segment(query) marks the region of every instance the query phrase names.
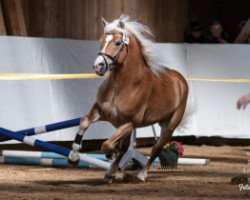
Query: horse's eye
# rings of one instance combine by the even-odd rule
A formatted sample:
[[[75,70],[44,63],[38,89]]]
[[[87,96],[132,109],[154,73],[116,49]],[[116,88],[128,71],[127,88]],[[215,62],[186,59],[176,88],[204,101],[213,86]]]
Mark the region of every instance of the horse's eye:
[[[118,41],[116,43],[115,41],[115,46],[118,47],[122,44],[120,43],[122,42]]]

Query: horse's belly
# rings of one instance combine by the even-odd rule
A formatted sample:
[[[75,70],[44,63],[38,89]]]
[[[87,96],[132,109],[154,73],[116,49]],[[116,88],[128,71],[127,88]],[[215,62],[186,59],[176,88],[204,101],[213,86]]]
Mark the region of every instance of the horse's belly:
[[[159,122],[168,118],[174,111],[176,107],[175,103],[166,99],[154,99],[152,104],[150,101],[144,113],[142,121],[142,125],[146,125],[146,126]]]

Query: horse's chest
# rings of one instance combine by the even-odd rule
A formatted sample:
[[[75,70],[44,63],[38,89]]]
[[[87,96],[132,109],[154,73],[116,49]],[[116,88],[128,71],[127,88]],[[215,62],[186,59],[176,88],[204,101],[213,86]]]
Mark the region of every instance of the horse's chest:
[[[111,122],[119,120],[121,115],[123,115],[120,112],[118,107],[113,104],[115,103],[108,101],[104,101],[106,102],[102,102],[100,106],[101,109],[103,114],[106,119],[106,120]]]
[[[137,98],[141,96],[137,90],[132,90],[131,88],[130,92],[125,91],[119,92],[115,92],[115,90],[111,90],[102,95],[99,95],[97,100],[98,102],[104,118],[108,121],[112,123],[117,123],[115,122],[123,121],[129,119],[133,119],[136,115],[140,114],[141,106],[139,105],[143,105],[142,100]]]
[[[106,120],[113,121],[118,120],[125,117],[126,115],[126,110],[124,110],[124,102],[119,99],[119,96],[113,95],[111,95],[103,101],[101,102],[99,102],[99,104],[103,114],[106,116],[104,117],[108,119]]]

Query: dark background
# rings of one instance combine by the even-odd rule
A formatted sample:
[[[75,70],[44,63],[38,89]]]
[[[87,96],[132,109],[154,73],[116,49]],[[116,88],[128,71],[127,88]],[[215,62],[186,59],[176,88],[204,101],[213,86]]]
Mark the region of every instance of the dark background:
[[[123,13],[128,14],[134,19],[140,19],[140,22],[148,26],[153,30],[157,37],[157,41],[162,42],[182,42],[184,39],[184,33],[191,19],[198,19],[203,24],[205,32],[208,32],[211,21],[215,19],[219,20],[224,26],[225,31],[229,33],[232,37],[236,37],[239,31],[238,26],[241,21],[248,19],[250,12],[250,0],[0,0],[0,35],[10,35],[40,37],[53,37],[92,40],[98,39],[102,32],[102,29],[99,20],[102,15],[108,20],[112,20],[118,17]]]

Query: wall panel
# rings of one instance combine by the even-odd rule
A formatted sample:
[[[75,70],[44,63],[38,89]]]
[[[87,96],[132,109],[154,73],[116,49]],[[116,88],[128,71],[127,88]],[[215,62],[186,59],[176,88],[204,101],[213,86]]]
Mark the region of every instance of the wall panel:
[[[99,38],[102,33],[102,28],[100,22],[100,18],[103,17],[107,20],[110,21],[118,17],[122,14],[127,14],[131,16],[131,18],[138,20],[149,27],[155,33],[157,41],[179,41],[183,40],[183,27],[186,27],[187,15],[186,0],[119,0],[42,0],[35,0],[37,1],[28,0],[30,11],[29,18],[30,22],[29,31],[32,36],[49,37],[63,37],[77,39],[82,39],[95,40]]]
[[[134,19],[138,20],[149,27],[155,33],[157,41],[164,42],[182,42],[184,39],[184,33],[189,21],[193,19],[197,19],[201,21],[204,26],[205,32],[208,32],[210,23],[214,19],[218,19],[225,25],[225,29],[235,37],[237,33],[237,26],[240,21],[249,17],[250,1],[246,0],[239,1],[235,0],[227,1],[229,0],[0,0],[2,4],[3,18],[1,23],[1,12],[0,15],[0,34],[4,34],[4,30],[10,35],[26,35],[22,33],[26,31],[28,36],[41,37],[56,37],[78,39],[97,40],[102,33],[102,28],[100,24],[100,17],[105,17],[109,22],[123,14],[128,14]],[[22,2],[22,9],[20,6],[17,2]]]
[[[2,8],[1,1],[0,4],[0,35],[6,35],[6,31],[3,15]]]

